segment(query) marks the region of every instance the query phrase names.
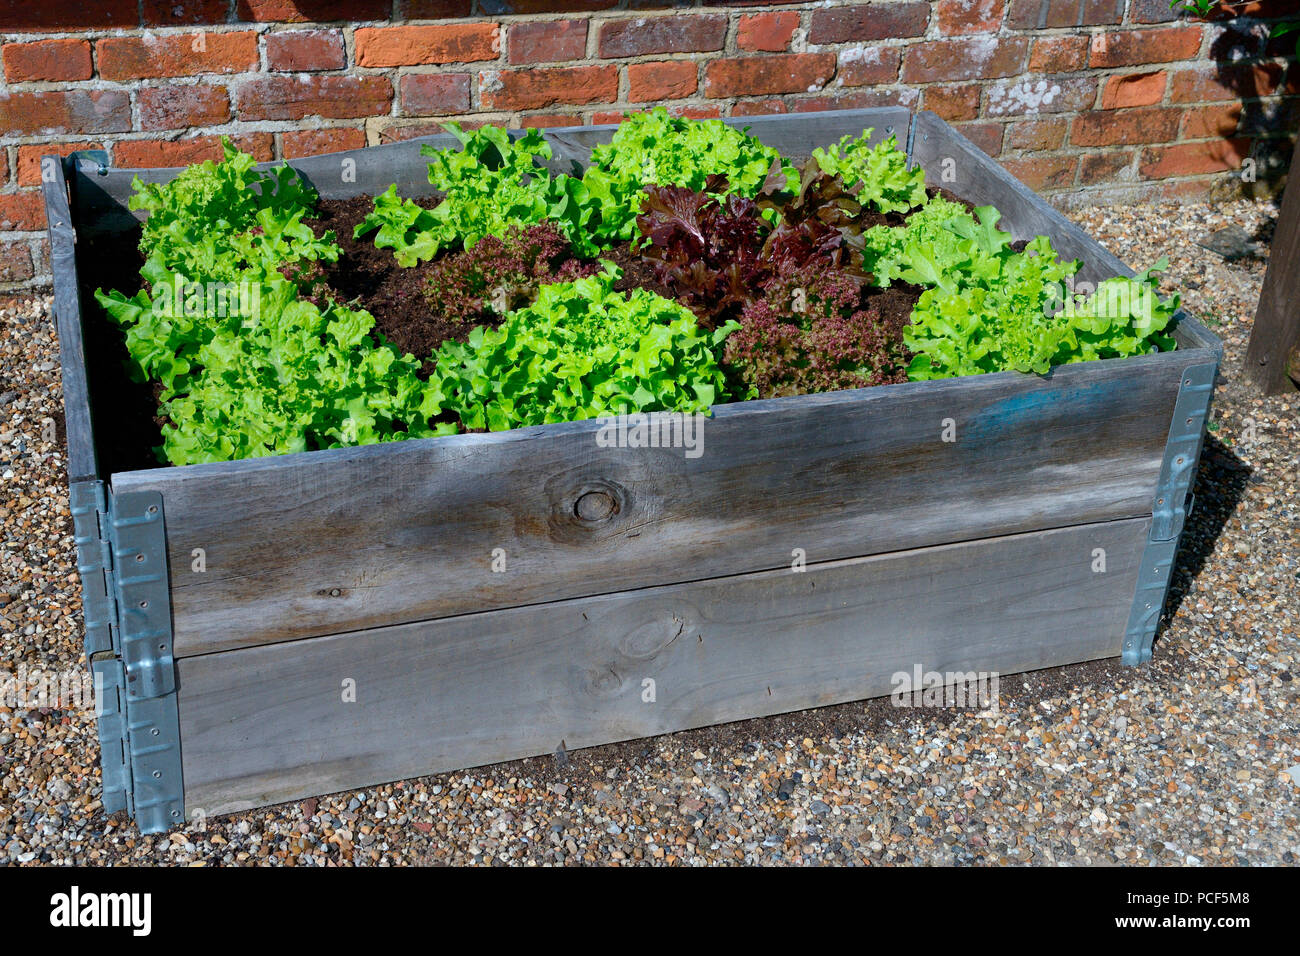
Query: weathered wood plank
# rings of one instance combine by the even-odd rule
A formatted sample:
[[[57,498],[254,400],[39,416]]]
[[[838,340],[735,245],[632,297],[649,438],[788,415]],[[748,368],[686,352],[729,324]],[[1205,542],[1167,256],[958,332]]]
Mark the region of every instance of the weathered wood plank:
[[[179,661],[179,699],[187,812],[221,813],[374,783],[553,752],[562,742],[569,749],[888,694],[899,671],[1008,673],[1117,655],[1150,521],[1133,519],[821,565],[637,591],[204,656]],[[355,703],[343,703],[343,683],[355,681]],[[1104,551],[1106,571],[1097,571],[1098,548]],[[653,680],[654,702],[642,698]]]
[[[1300,260],[1300,159],[1293,158],[1286,191],[1280,211],[1268,266],[1243,368],[1265,395],[1278,394],[1300,388],[1300,268],[1296,268]]]
[[[51,164],[52,177],[42,177],[46,211],[51,270],[63,280],[56,283],[54,303],[56,330],[58,334],[68,457],[67,467],[70,482],[99,479],[99,473],[94,442],[92,415],[82,323],[82,303],[76,276],[76,237],[70,207],[67,182],[60,156],[46,156],[41,162]]]
[[[1185,357],[1169,354],[1061,367],[1045,378],[1011,373],[722,405],[702,427],[702,454],[688,458],[684,448],[599,447],[600,422],[584,422],[115,475],[116,492],[157,490],[164,496],[177,656],[650,586],[789,566],[792,549],[803,548],[811,562],[839,559],[1005,534],[1149,514]],[[579,496],[592,491],[612,494],[618,506],[605,520],[586,520],[575,513]],[[193,572],[192,550],[205,549],[206,570]],[[505,560],[505,571],[494,571],[494,553]]]
[[[1063,259],[1079,259],[1082,265],[1077,278],[1093,284],[1114,276],[1133,276],[1133,270],[1031,190],[1008,173],[977,146],[949,126],[937,115],[928,111],[917,114],[913,134],[912,161],[925,169],[929,185],[945,187],[976,205],[994,205],[1002,215],[999,225],[1019,239],[1028,239],[1047,234]],[[1221,360],[1222,346],[1217,337],[1195,318],[1185,313],[1179,313],[1175,337],[1180,348],[1200,348],[1212,350]]]

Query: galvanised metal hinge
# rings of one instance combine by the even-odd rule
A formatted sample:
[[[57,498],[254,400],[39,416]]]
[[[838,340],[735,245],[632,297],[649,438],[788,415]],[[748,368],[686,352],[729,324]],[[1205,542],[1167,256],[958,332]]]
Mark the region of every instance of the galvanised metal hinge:
[[[1153,641],[1165,601],[1183,527],[1192,507],[1191,487],[1196,474],[1217,371],[1217,362],[1187,367],[1182,376],[1153,505],[1152,522],[1147,544],[1140,564],[1138,584],[1124,639],[1122,659],[1125,664],[1136,665],[1151,660]]]
[[[183,790],[162,500],[157,491],[113,495],[101,481],[74,482],[71,499],[86,622],[85,651],[100,693],[97,713],[102,754],[104,788],[103,803],[107,813],[127,810],[143,833],[161,832],[184,821]]]

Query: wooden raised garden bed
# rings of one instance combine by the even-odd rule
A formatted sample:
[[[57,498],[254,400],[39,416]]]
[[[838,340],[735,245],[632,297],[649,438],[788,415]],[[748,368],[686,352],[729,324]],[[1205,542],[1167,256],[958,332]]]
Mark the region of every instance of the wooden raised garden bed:
[[[85,597],[87,658],[106,688],[100,721],[106,810],[129,809],[145,833],[188,819],[398,779],[891,693],[895,672],[1014,672],[1109,657],[1146,661],[1165,597],[1222,347],[1193,317],[1179,317],[1176,352],[1061,366],[1044,376],[1012,372],[716,406],[698,458],[672,448],[604,448],[596,441],[601,422],[588,421],[184,467],[124,468],[124,420],[106,318],[88,295],[105,249],[136,223],[125,207],[134,171],[107,169],[85,154],[66,159],[46,188],[64,380],[71,491]],[[736,120],[791,159],[867,127],[896,135],[931,178],[968,201],[996,206],[1017,239],[1045,233],[1090,282],[1130,271],[933,114],[886,109]],[[292,161],[326,198],[379,193],[395,180],[405,196],[428,192],[418,145],[431,139]],[[579,164],[612,127],[548,130],[557,170]],[[176,170],[139,171],[162,182]]]

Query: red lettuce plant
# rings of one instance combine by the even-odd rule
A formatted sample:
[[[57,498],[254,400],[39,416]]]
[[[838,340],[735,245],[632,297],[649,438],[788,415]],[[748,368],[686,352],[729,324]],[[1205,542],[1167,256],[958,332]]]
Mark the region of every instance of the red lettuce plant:
[[[600,272],[599,264],[579,261],[571,256],[569,241],[554,223],[544,222],[524,227],[513,226],[501,237],[486,235],[469,248],[438,259],[429,267],[426,298],[433,313],[450,322],[458,322],[466,328],[481,324],[496,325],[507,312],[533,304],[541,284],[568,281]]]
[[[893,302],[903,291],[885,294],[869,285],[870,275],[862,269],[863,230],[874,223],[840,177],[809,166],[795,199],[778,206],[762,196],[757,202],[731,195],[718,199],[726,184],[710,180],[702,193],[682,187],[650,187],[637,222],[641,235],[637,250],[654,264],[656,277],[683,304],[692,309],[706,328],[737,318],[741,327],[728,338],[724,361],[736,394],[762,397],[903,381],[908,357],[900,339],[910,311],[910,302]],[[779,207],[780,219],[763,213]]]

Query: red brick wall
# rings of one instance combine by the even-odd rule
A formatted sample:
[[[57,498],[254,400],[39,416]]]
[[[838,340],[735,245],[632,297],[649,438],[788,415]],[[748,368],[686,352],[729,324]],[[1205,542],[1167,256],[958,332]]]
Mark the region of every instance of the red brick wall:
[[[1240,6],[1242,17],[1205,24],[1170,14],[1167,0],[892,0],[784,3],[777,0],[349,0],[0,0],[0,144],[0,289],[45,282],[38,157],[46,152],[103,147],[117,166],[177,165],[216,155],[222,133],[265,160],[348,148],[434,132],[441,118],[535,126],[606,122],[655,102],[690,116],[733,116],[892,104],[935,110],[1025,181],[1063,205],[1099,199],[1203,195],[1232,178],[1245,156],[1261,156],[1261,175],[1278,168],[1300,116],[1300,71],[1286,55],[1294,46],[1266,41],[1269,20],[1300,8],[1300,0],[1262,0]]]

